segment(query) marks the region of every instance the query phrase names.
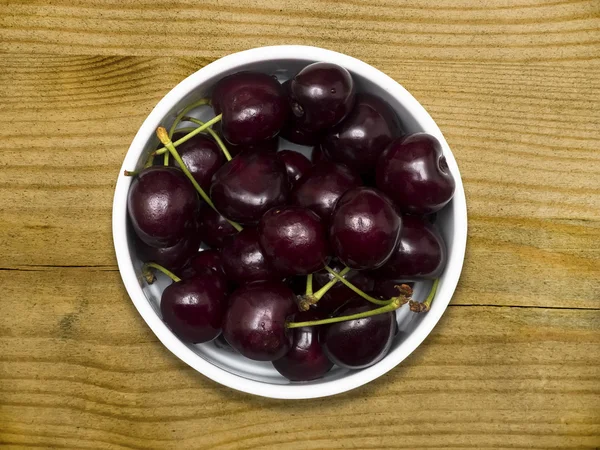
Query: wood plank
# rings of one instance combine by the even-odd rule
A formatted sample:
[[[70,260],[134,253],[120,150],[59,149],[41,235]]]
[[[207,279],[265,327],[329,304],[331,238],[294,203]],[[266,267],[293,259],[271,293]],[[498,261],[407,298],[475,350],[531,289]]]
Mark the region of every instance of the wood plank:
[[[457,62],[418,62],[374,58],[371,62],[403,84],[420,100],[440,125],[457,157],[467,192],[469,215],[469,238],[466,263],[454,302],[462,304],[522,305],[591,308],[600,306],[600,159],[597,152],[600,134],[596,104],[600,103],[599,67],[551,66],[540,64],[468,64]],[[48,266],[83,266],[116,268],[112,244],[110,219],[114,185],[122,159],[135,132],[154,105],[175,84],[207,62],[202,58],[83,57],[76,56],[7,55],[0,70],[0,122],[6,125],[0,131],[0,244],[4,250],[0,255],[0,268],[42,268]]]
[[[553,0],[490,0],[482,4],[468,0],[431,2],[424,0],[397,3],[389,0],[354,1],[318,0],[272,2],[268,0],[241,2],[234,0],[180,1],[64,0],[49,2],[41,0],[9,0],[0,5],[0,49],[12,52],[48,52],[61,54],[128,55],[162,56],[166,55],[216,57],[247,48],[285,43],[307,44],[333,48],[362,58],[377,57],[395,58],[400,54],[403,60],[504,61],[577,61],[598,60],[600,5],[594,0],[557,1]]]
[[[481,307],[451,306],[428,339],[403,363],[382,378],[355,391],[332,398],[296,402],[270,400],[234,392],[204,378],[172,356],[151,333],[128,300],[115,271],[73,269],[0,271],[3,298],[0,304],[0,443],[7,448],[50,447],[121,449],[173,449],[196,448],[230,449],[271,448],[302,449],[333,448],[591,448],[600,445],[600,364],[600,314],[598,310],[562,310],[539,308]]]

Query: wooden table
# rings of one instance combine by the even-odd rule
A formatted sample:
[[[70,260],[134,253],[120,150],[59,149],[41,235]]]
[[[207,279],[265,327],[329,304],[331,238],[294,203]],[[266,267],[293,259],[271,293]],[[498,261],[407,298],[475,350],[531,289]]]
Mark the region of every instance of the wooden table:
[[[0,446],[7,448],[168,449],[473,448],[596,448],[600,446],[600,6],[599,0],[415,0],[319,1],[159,0],[4,0],[0,2],[0,150]],[[246,48],[285,43],[308,44],[330,48],[361,58],[398,80],[428,109],[443,131],[459,163],[465,185],[469,211],[469,241],[463,275],[449,309],[428,339],[399,367],[369,385],[338,397],[307,401],[275,401],[238,393],[210,381],[180,362],[162,346],[137,313],[121,284],[111,239],[111,201],[119,167],[134,134],[154,105],[180,80],[216,58]]]

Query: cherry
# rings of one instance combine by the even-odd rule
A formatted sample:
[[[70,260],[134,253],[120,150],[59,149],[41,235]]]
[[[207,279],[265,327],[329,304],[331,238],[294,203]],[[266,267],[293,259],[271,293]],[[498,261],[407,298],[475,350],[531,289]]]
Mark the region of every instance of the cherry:
[[[255,360],[266,361],[276,360],[284,356],[292,346],[292,334],[286,330],[286,321],[297,309],[292,291],[283,282],[269,281],[259,281],[244,285],[232,293],[229,300],[230,304],[223,323],[223,329],[224,337],[231,346],[245,357]]]
[[[394,310],[380,314],[321,326],[319,332],[319,341],[327,358],[340,367],[351,369],[360,369],[368,367],[380,361],[388,353],[396,332],[396,315]],[[374,305],[367,303],[361,298],[357,297],[336,311],[336,316],[342,316],[361,313],[377,309]]]
[[[380,157],[377,163],[376,174],[377,186],[392,199],[401,212],[423,215],[435,212],[444,207],[452,198],[455,188],[455,180],[450,172],[439,141],[434,136],[424,133],[416,133],[393,141]]]
[[[255,224],[268,209],[285,204],[288,195],[289,187],[285,165],[279,160],[275,154],[253,151],[240,154],[218,170],[214,177],[210,191],[210,195],[218,211],[228,219],[245,224]]]
[[[227,143],[227,147],[229,151],[232,156],[236,156],[245,151],[261,151],[273,153],[277,152],[279,145],[279,137],[278,136],[266,140],[251,144],[234,145],[228,142]]]
[[[213,248],[221,248],[225,243],[229,239],[238,232],[224,217],[208,205],[203,205],[201,208],[199,228],[199,233],[203,242]]]
[[[177,151],[191,173],[200,186],[207,191],[210,187],[213,174],[226,162],[223,153],[214,140],[204,135],[198,134],[177,147]],[[182,133],[174,133],[173,141],[185,136]]]
[[[223,264],[223,259],[220,251],[213,249],[208,249],[196,253],[189,261],[187,265],[181,273],[184,279],[192,276],[197,273],[202,271],[207,268],[214,270],[218,274],[224,277],[226,277]]]
[[[177,271],[185,266],[192,257],[197,253],[201,243],[201,236],[197,229],[191,229],[188,235],[171,247],[153,247],[146,244],[136,236],[135,241],[135,245],[139,258],[145,262],[154,262],[172,271]]]
[[[282,278],[269,264],[263,251],[259,243],[259,236],[256,229],[246,228],[237,234],[225,244],[221,252],[224,270],[229,280],[240,284],[253,281],[278,279]]]
[[[381,193],[374,188],[360,187],[346,192],[338,201],[331,219],[330,234],[330,241],[334,251],[341,262],[353,269],[374,269],[381,266],[390,258],[397,244],[401,227],[401,220],[390,201]]]
[[[410,280],[431,279],[439,278],[445,267],[447,260],[447,253],[445,244],[442,237],[435,227],[422,218],[408,215],[402,217],[402,229],[400,235],[399,244],[388,261],[381,267],[372,273],[373,275],[382,278]]]
[[[196,218],[200,203],[194,187],[179,169],[172,167],[151,166],[142,170],[133,180],[128,195],[128,212],[135,232],[144,243],[157,247],[171,247],[188,236],[190,231],[196,227]]]
[[[316,145],[313,149],[311,156],[311,162],[312,162],[314,166],[322,162],[329,161],[329,159],[322,150],[320,145]]]
[[[313,167],[297,184],[293,190],[291,196],[292,202],[298,205],[312,209],[315,212],[326,222],[328,222],[339,198],[347,191],[361,185],[360,177],[353,171],[346,166],[330,162],[321,162]]]
[[[162,293],[160,307],[164,322],[181,339],[195,343],[200,343],[209,341],[219,336],[226,308],[226,293],[222,278],[209,268],[207,270],[192,277],[169,285]]]
[[[216,114],[222,114],[221,127],[224,137],[234,145],[251,144],[266,140],[276,136],[284,125],[289,111],[283,89],[277,80],[269,75],[257,72],[238,72],[223,78],[217,82],[212,95],[212,104]]]
[[[320,378],[331,369],[333,365],[326,357],[318,341],[318,331],[316,327],[301,327],[293,329],[293,343],[291,349],[281,358],[273,361],[274,368],[282,375],[292,381],[308,381]],[[296,321],[304,321],[315,320],[322,317],[314,311],[298,312],[293,319]]]
[[[304,129],[296,119],[293,113],[290,112],[288,121],[286,123],[280,133],[281,137],[291,142],[299,145],[312,146],[318,144],[322,136],[322,132],[312,132]],[[291,79],[282,84],[284,91],[289,98],[290,95]]]
[[[337,283],[327,291],[327,292],[316,304],[317,310],[330,314],[332,313],[352,298],[356,296],[354,292],[342,283]],[[352,271],[345,276],[345,279],[361,290],[369,292],[374,288],[374,279],[363,272],[357,271]],[[322,270],[313,274],[314,286],[315,291],[324,286],[334,278],[332,274],[325,270]],[[334,260],[328,265],[334,270],[339,273],[345,266],[338,261]],[[392,298],[391,297],[384,297],[385,299]]]
[[[288,206],[281,208],[273,208],[264,215],[259,224],[259,242],[270,264],[279,272],[286,276],[307,274],[312,273],[324,267],[328,256],[328,247],[325,230],[319,216],[309,209],[296,206]]]
[[[357,94],[355,104],[350,114],[338,125],[326,133],[321,143],[322,150],[333,160],[344,164],[362,174],[368,174],[374,172],[377,159],[397,134],[401,132],[397,116],[390,106],[380,98],[369,94]]]
[[[340,122],[348,115],[354,104],[355,90],[355,85],[351,75],[346,69],[337,65],[323,62],[317,62],[304,67],[292,80],[290,86],[290,102],[293,114],[299,126],[305,130],[313,132],[332,127]]]
[[[294,186],[299,179],[312,167],[312,163],[301,153],[291,150],[283,150],[277,153],[277,157],[284,163],[288,177],[291,186]]]

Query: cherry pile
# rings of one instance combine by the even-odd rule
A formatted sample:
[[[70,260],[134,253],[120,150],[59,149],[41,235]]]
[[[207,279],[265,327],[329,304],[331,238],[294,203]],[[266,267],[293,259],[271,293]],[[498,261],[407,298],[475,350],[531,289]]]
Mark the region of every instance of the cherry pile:
[[[282,84],[269,74],[246,71],[226,76],[215,84],[211,98],[193,103],[180,112],[170,130],[159,127],[156,134],[163,145],[151,153],[143,169],[125,174],[133,177],[128,196],[128,214],[140,259],[145,262],[142,272],[150,284],[157,269],[174,280],[162,293],[160,308],[164,322],[182,340],[193,343],[209,342],[221,335],[232,348],[249,359],[273,362],[274,368],[291,381],[306,381],[321,377],[335,365],[351,369],[365,368],[384,358],[398,332],[396,310],[407,302],[414,313],[428,311],[447,259],[445,242],[434,224],[435,214],[450,201],[456,187],[437,138],[424,133],[406,134],[395,112],[382,98],[359,92],[349,71],[330,63],[313,63]],[[423,303],[412,301],[410,281],[434,279],[432,291]],[[278,150],[280,137],[296,144],[312,147],[312,161],[294,150]],[[188,116],[191,110],[212,105],[216,116],[205,123]]]

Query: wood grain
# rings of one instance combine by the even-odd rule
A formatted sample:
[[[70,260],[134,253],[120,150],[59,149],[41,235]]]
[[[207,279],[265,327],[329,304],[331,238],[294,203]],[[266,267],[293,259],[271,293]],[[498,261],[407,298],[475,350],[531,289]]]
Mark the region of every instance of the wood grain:
[[[240,449],[400,448],[593,449],[600,447],[600,63],[600,3],[595,0],[441,0],[436,2],[377,0],[236,1],[0,0],[0,189],[0,448],[178,449],[193,448]],[[334,398],[294,402],[273,401],[237,393],[209,381],[180,362],[159,343],[136,312],[122,287],[115,261],[111,235],[111,200],[121,161],[138,127],[160,98],[179,81],[216,58],[239,49],[282,43],[297,43],[327,47],[359,57],[398,80],[426,107],[443,131],[458,161],[467,194],[469,223],[467,255],[461,281],[447,313],[431,335],[402,365],[368,386]]]

